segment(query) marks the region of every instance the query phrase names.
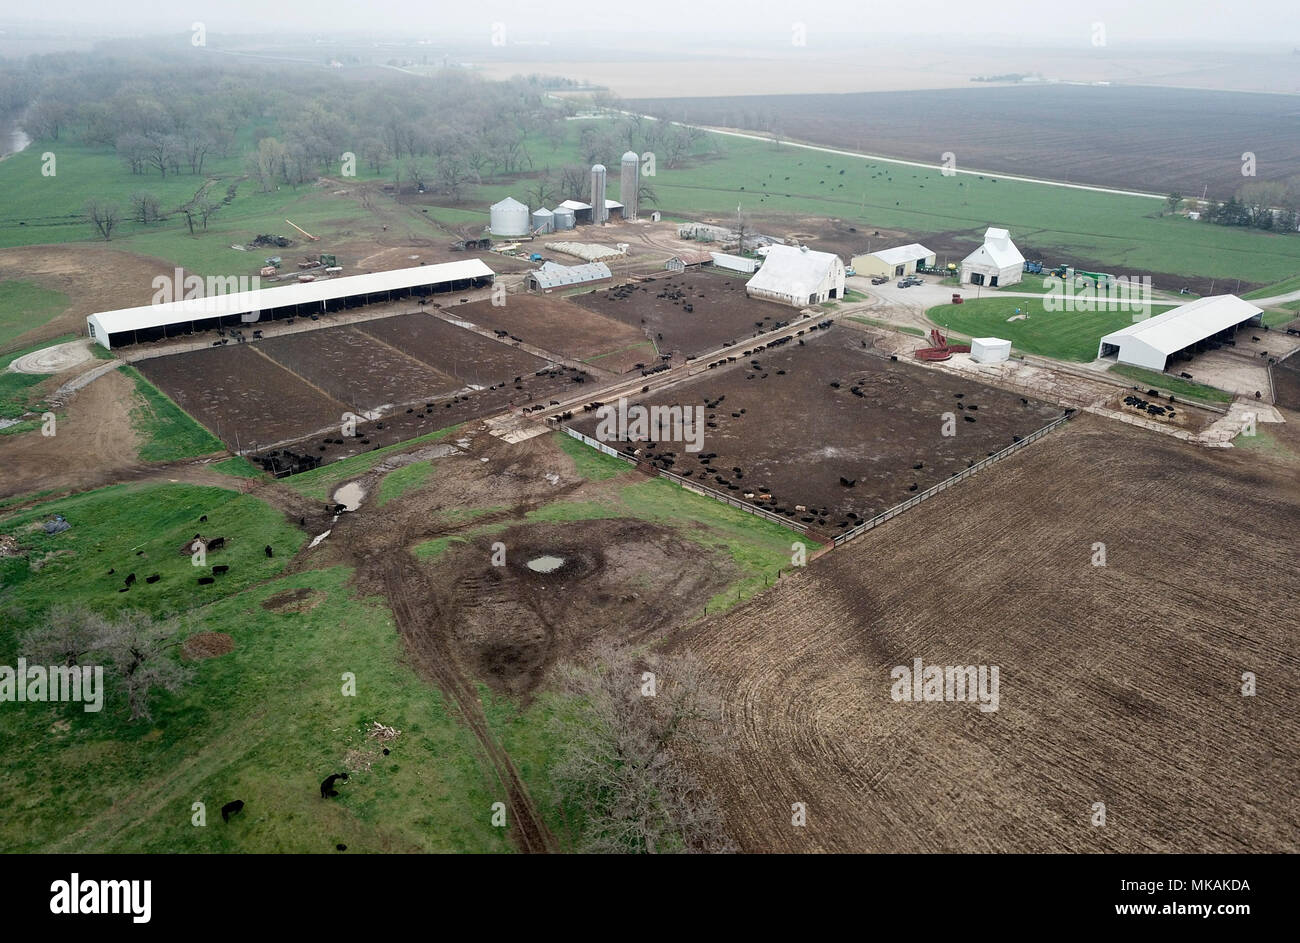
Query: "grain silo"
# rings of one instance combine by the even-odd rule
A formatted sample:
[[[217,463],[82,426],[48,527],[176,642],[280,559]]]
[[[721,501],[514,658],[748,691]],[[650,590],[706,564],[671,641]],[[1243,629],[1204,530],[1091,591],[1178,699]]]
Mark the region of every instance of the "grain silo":
[[[532,227],[534,232],[543,234],[553,232],[555,228],[554,221],[554,214],[550,211],[543,207],[532,213]]]
[[[552,215],[554,228],[557,231],[574,229],[576,225],[575,215],[573,210],[568,207],[558,206]]]
[[[630,150],[621,157],[621,198],[623,205],[622,215],[624,220],[634,220],[638,218],[638,207],[640,162],[637,154]]]
[[[602,164],[594,164],[591,169],[591,189],[592,223],[599,225],[607,221],[607,213],[605,203],[606,181],[606,167]]]
[[[531,220],[528,207],[510,196],[490,207],[490,229],[493,235],[509,237],[526,236],[531,232],[530,224]]]

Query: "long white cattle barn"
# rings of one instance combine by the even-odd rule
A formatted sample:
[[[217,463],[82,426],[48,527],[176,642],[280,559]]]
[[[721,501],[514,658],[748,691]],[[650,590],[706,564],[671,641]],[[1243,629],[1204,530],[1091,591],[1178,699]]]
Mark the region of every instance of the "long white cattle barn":
[[[1129,364],[1163,372],[1171,355],[1221,335],[1228,338],[1240,324],[1262,319],[1262,309],[1233,295],[1204,297],[1106,335],[1100,339],[1098,357],[1115,356],[1118,363]]]
[[[496,275],[481,259],[466,260],[222,294],[218,294],[91,314],[86,318],[89,337],[107,349],[227,327],[321,314],[412,297],[422,297],[492,286]]]

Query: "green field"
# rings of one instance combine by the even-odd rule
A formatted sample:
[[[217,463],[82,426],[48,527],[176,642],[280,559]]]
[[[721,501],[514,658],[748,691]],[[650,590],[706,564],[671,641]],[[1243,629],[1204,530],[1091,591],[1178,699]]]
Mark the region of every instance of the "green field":
[[[193,852],[333,852],[340,842],[351,852],[450,851],[495,852],[513,849],[505,830],[489,826],[490,804],[497,799],[472,737],[448,712],[439,694],[407,667],[387,608],[351,595],[349,570],[341,568],[279,576],[304,537],[263,502],[220,489],[162,485],[116,486],[0,518],[0,531],[15,535],[45,563],[35,573],[21,557],[0,560],[0,602],[11,615],[0,623],[0,662],[14,664],[17,640],[54,603],[81,602],[103,612],[127,606],[179,615],[183,633],[222,632],[233,636],[233,653],[194,663],[195,677],[185,691],[155,698],[152,721],[129,722],[111,686],[102,713],[86,713],[77,705],[26,704],[0,712],[0,746],[8,758],[0,778],[0,848],[6,851]],[[196,588],[190,558],[176,551],[194,532],[199,514],[209,515],[205,531],[227,535],[227,548],[216,555],[232,569],[213,586]],[[318,785],[354,749],[374,754],[370,770],[354,773],[336,800],[321,801]],[[317,605],[304,612],[274,612],[261,605],[270,595],[300,589]],[[386,758],[364,734],[371,720],[402,730]],[[29,527],[57,512],[73,523],[72,530],[50,537]],[[118,594],[121,573],[161,573],[161,581]],[[247,805],[228,825],[219,818],[220,806],[238,797]],[[191,824],[196,800],[206,804],[206,827]],[[356,675],[356,696],[342,695],[343,672]],[[275,558],[264,557],[263,544],[276,546]]]
[[[1106,334],[1132,324],[1134,315],[1125,311],[1080,313],[1046,311],[1043,300],[1033,298],[985,297],[958,305],[941,305],[928,309],[926,317],[943,327],[950,327],[969,337],[999,337],[1011,340],[1013,347],[1023,352],[1062,360],[1089,362],[1096,359],[1100,338]],[[1028,316],[1024,320],[1007,321],[1016,315],[1017,309]],[[1152,306],[1152,314],[1162,313],[1169,306]]]
[[[0,280],[0,347],[9,343],[25,333],[43,325],[66,309],[69,302],[68,297],[61,292],[48,289],[31,282],[20,280]]]
[[[122,366],[122,370],[132,379],[142,402],[132,410],[132,425],[143,441],[138,453],[143,461],[168,462],[224,451],[225,445],[180,408],[173,400],[163,394],[132,367]]]
[[[902,229],[920,238],[935,232],[969,231],[972,247],[988,224],[1005,225],[1019,242],[1051,256],[1049,262],[1084,262],[1128,271],[1239,279],[1249,284],[1270,284],[1293,278],[1300,267],[1300,238],[1237,228],[1214,226],[1160,213],[1152,200],[1014,181],[944,176],[939,172],[708,133],[694,153],[674,169],[661,165],[651,183],[657,195],[656,208],[670,215],[731,217],[739,204],[751,214],[831,217],[856,225]],[[285,216],[328,240],[367,225],[366,213],[353,198],[309,185],[263,193],[243,175],[239,156],[210,162],[203,177],[132,175],[114,153],[58,144],[58,176],[40,176],[40,142],[0,164],[0,191],[18,195],[0,214],[0,246],[97,239],[80,215],[88,196],[123,200],[139,188],[156,193],[168,210],[190,199],[210,177],[213,196],[224,197],[228,185],[237,184],[236,196],[211,219],[209,232],[190,237],[181,217],[145,226],[127,222],[111,242],[120,248],[168,260],[204,275],[252,272],[258,259],[229,247],[259,232],[286,232]],[[510,194],[527,200],[527,181],[517,177],[493,179],[468,189],[460,205],[398,208],[414,236],[446,238],[448,228],[485,224],[488,205]],[[555,148],[534,137],[526,143],[536,171],[582,163],[577,142],[583,122],[573,122],[568,142]],[[361,172],[358,180],[392,179],[392,165],[382,174]]]

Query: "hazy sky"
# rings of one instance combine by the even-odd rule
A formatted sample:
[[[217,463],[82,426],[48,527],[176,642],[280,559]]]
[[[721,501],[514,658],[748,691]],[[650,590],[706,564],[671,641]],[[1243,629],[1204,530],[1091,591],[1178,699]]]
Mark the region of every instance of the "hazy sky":
[[[1089,44],[1094,22],[1105,24],[1107,46],[1174,41],[1207,48],[1228,43],[1300,44],[1300,15],[1297,0],[1082,0],[1070,2],[1035,0],[925,0],[916,4],[867,0],[625,0],[613,3],[590,0],[486,0],[482,2],[395,0],[205,0],[161,3],[156,0],[52,0],[40,6],[0,10],[0,23],[64,23],[77,30],[93,30],[101,23],[109,32],[188,33],[192,22],[202,21],[210,32],[258,33],[271,28],[294,31],[305,38],[332,31],[363,31],[401,36],[456,39],[488,35],[493,22],[505,23],[512,42],[530,35],[555,43],[599,41],[600,34],[655,35],[655,47],[676,41],[686,45],[730,37],[739,44],[748,44],[770,34],[774,43],[788,44],[793,22],[806,23],[809,46],[865,31],[877,42],[906,33],[924,32],[949,41],[978,36],[984,41],[995,37],[1016,44]]]

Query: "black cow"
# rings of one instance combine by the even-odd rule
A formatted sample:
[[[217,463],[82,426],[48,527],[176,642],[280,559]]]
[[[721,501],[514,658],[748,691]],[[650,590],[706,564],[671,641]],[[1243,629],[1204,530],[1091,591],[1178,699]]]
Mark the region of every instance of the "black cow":
[[[222,806],[221,810],[221,814],[223,821],[228,823],[231,816],[239,813],[244,807],[245,803],[241,800],[235,800]]]
[[[341,780],[345,782],[348,781],[348,774],[345,772],[330,775],[321,783],[320,788],[321,797],[326,798],[337,797],[338,793],[334,786],[337,781]]]

